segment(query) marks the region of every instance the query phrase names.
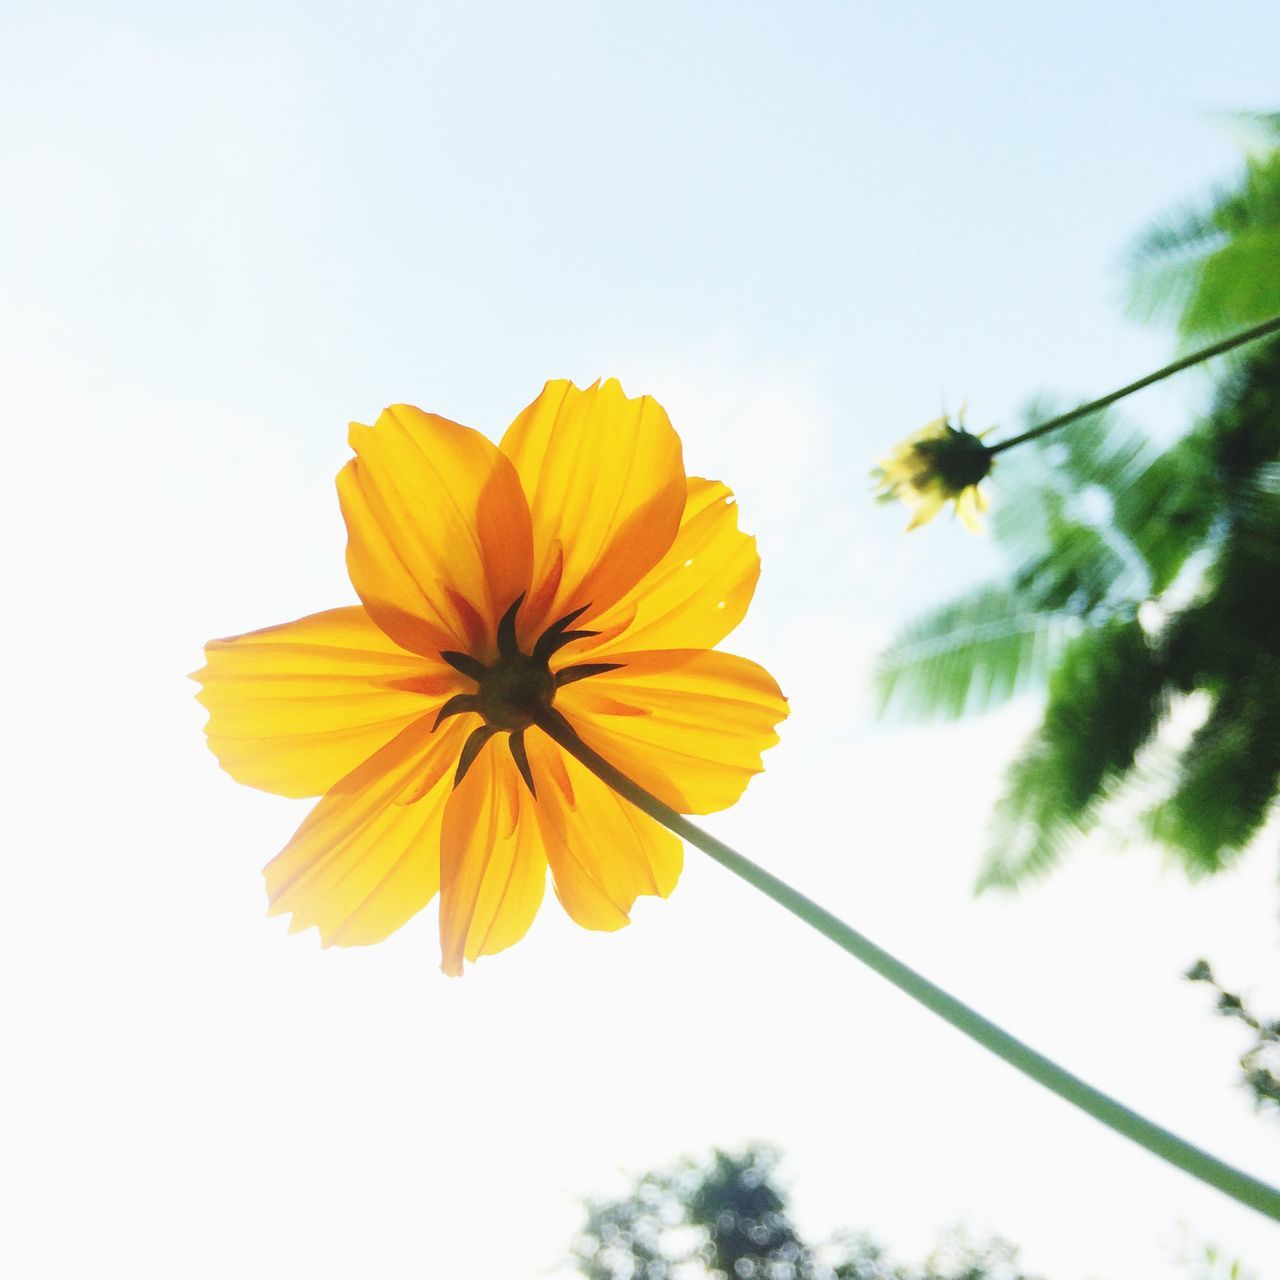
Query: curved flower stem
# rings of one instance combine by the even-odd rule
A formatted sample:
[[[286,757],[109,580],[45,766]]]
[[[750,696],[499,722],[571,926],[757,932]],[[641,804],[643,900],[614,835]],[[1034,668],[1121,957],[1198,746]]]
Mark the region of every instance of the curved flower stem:
[[[1129,395],[1185,369],[1244,344],[1280,331],[1280,316],[1274,316],[1268,320],[1190,354],[1144,377],[1100,398],[1091,401],[1007,440],[988,446],[988,455],[993,456],[1016,445],[1032,440],[1067,424],[1104,408]]]
[[[641,788],[586,744],[563,717],[552,709],[537,722],[548,735],[620,795],[759,890],[967,1036],[1065,1100],[1184,1171],[1275,1220],[1280,1220],[1280,1190],[1222,1161],[1110,1098],[1008,1033],[900,961],[827,910],[720,841]]]

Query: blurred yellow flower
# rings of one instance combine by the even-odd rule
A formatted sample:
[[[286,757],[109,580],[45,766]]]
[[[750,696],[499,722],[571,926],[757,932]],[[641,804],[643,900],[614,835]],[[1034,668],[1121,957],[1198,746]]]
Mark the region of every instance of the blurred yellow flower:
[[[878,495],[879,501],[900,501],[913,512],[908,532],[932,520],[949,500],[954,501],[956,514],[971,532],[978,532],[989,502],[979,483],[989,472],[993,462],[989,448],[963,427],[963,408],[954,427],[946,415],[930,422],[900,443],[872,473],[881,491]]]
[[[760,570],[754,539],[739,531],[732,496],[723,484],[685,476],[679,439],[662,408],[649,397],[629,399],[614,379],[585,389],[554,381],[512,422],[499,447],[474,430],[403,404],[385,410],[374,427],[351,424],[354,457],[337,477],[350,577],[362,603],[210,644],[200,673],[210,747],[233,778],[280,795],[322,797],[265,873],[272,913],[292,913],[291,930],[316,926],[325,945],[362,945],[382,940],[439,895],[442,968],[459,975],[466,961],[506,948],[524,936],[542,902],[548,868],[564,910],[583,927],[608,931],[625,925],[638,894],[669,895],[683,866],[680,839],[618,796],[537,727],[561,716],[589,746],[678,812],[705,813],[733,804],[756,771],[788,709],[774,681],[761,666],[713,649],[745,614]]]

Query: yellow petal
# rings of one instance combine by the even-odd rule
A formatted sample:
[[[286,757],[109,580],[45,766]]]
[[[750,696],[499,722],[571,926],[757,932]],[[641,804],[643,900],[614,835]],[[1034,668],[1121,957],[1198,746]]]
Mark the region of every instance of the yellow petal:
[[[240,782],[294,798],[321,794],[466,682],[441,662],[430,663],[396,645],[359,606],[326,611],[286,624],[207,644],[207,665],[194,676],[204,685],[197,698],[211,713],[206,729],[209,745],[225,769]]]
[[[970,533],[980,533],[982,528],[980,515],[984,508],[977,486],[968,486],[956,496],[955,503],[956,514]]]
[[[669,896],[679,877],[683,861],[683,847],[679,838],[620,797],[542,734],[528,735],[529,763],[539,791],[535,811],[558,897],[570,917],[585,928],[609,931],[625,926],[637,895]]]
[[[534,802],[519,779],[504,734],[490,739],[448,802],[441,836],[440,855],[441,883],[440,918],[442,969],[451,976],[461,976],[464,958],[472,962],[482,954],[494,954],[522,939],[531,924],[544,896],[547,862],[531,807]]]
[[[509,460],[482,434],[409,406],[396,405],[383,412],[374,428],[352,423],[349,442],[357,455],[338,476],[339,496],[349,535],[347,561],[352,582],[375,621],[406,649],[434,657],[445,648],[479,654],[491,640],[498,620],[517,596],[529,589],[532,548],[529,514],[519,480]]]
[[[441,821],[466,727],[452,720],[433,733],[430,719],[418,720],[371,758],[340,781],[318,802],[287,846],[265,869],[271,914],[292,913],[291,932],[317,926],[324,945],[364,945],[381,941],[425,906],[438,890]],[[394,802],[415,780],[433,779],[423,798],[410,806]]]
[[[922,491],[910,522],[907,527],[907,531],[911,531],[928,523],[940,512],[947,500],[946,490],[934,484],[926,490]]]
[[[721,483],[690,477],[687,487],[687,500],[679,530],[671,548],[627,596],[624,601],[591,623],[603,633],[597,642],[583,641],[572,652],[581,653],[593,649],[712,648],[741,621],[750,603],[761,568],[754,538],[738,529],[737,506],[729,489]],[[619,634],[611,634],[617,622],[629,623]]]
[[[706,813],[727,807],[738,799],[751,777],[762,769],[761,752],[778,741],[774,728],[788,713],[787,704],[769,673],[749,660],[712,650],[666,650],[609,654],[609,661],[623,663],[622,668],[567,685],[557,693],[555,705],[588,744],[633,780],[682,813]]]
[[[912,480],[928,469],[928,463],[917,450],[917,445],[946,436],[949,419],[944,416],[927,423],[896,445],[891,453],[881,460],[879,466],[895,482]]]
[[[503,438],[502,448],[515,465],[528,500],[533,522],[535,588],[520,626],[528,636],[570,610],[590,603],[583,625],[621,599],[662,557],[674,540],[685,504],[686,486],[680,443],[663,409],[649,397],[627,399],[615,379],[580,390],[567,381],[549,382],[539,397],[515,419]]]

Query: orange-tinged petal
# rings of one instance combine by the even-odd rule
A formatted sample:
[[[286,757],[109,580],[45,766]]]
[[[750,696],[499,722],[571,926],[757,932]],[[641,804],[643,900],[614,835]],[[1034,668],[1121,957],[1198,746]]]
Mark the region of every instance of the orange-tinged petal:
[[[531,808],[534,802],[520,782],[504,736],[500,734],[489,741],[447,803],[441,836],[440,853],[441,888],[440,915],[442,970],[453,976],[461,975],[464,962],[505,949],[523,938],[537,913],[545,891],[547,863]]]
[[[592,627],[603,632],[598,641],[581,641],[573,651],[577,655],[593,649],[712,648],[741,621],[751,601],[761,569],[755,538],[738,529],[737,506],[729,489],[719,482],[690,477],[687,484],[687,499],[679,530],[669,550],[621,603],[594,621]],[[615,635],[615,624],[627,624]]]
[[[433,733],[430,718],[418,720],[332,788],[315,806],[286,847],[264,870],[272,914],[292,913],[291,932],[317,926],[324,945],[366,945],[382,940],[424,907],[438,891],[441,823],[466,726],[452,720]],[[415,781],[434,780],[421,799],[410,805],[395,802]]]
[[[520,625],[527,636],[571,609],[590,604],[582,626],[620,600],[662,557],[674,540],[685,504],[686,486],[680,442],[664,410],[651,397],[627,398],[615,379],[580,390],[568,381],[549,382],[539,397],[515,419],[503,438],[502,449],[516,466],[532,513],[534,545],[534,589]]]
[[[326,611],[282,625],[207,644],[207,665],[194,675],[204,686],[197,699],[211,712],[206,731],[210,746],[225,769],[239,782],[291,797],[318,796],[466,682],[440,661],[432,663],[395,645],[359,605]]]
[[[353,422],[349,441],[357,456],[338,475],[339,496],[349,535],[347,561],[353,585],[376,622],[404,648],[433,657],[447,649],[478,653],[491,642],[496,623],[515,598],[529,589],[532,554],[530,517],[519,478],[508,459],[481,433],[409,406],[397,405],[384,411],[373,428]]]
[[[595,930],[615,930],[627,924],[637,895],[668,896],[677,882],[683,865],[683,847],[679,838],[620,797],[584,767],[541,734],[529,735],[529,759],[539,794],[535,811],[558,897],[568,914],[581,926]]]
[[[762,769],[761,752],[778,741],[775,727],[788,713],[786,702],[769,672],[747,659],[709,650],[665,650],[609,654],[609,661],[624,664],[618,669],[567,685],[557,693],[556,706],[587,743],[638,784],[681,813],[705,813],[724,808],[738,799],[751,777]]]

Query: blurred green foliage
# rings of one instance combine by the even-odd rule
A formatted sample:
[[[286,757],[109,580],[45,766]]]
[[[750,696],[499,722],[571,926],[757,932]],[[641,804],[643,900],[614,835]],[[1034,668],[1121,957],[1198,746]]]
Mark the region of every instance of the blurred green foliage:
[[[1222,372],[1209,413],[1183,437],[1162,450],[1111,415],[1097,414],[1003,454],[994,472],[994,536],[1008,566],[1002,577],[911,622],[880,657],[875,676],[881,711],[923,721],[982,712],[1040,684],[1048,691],[1044,719],[1007,774],[980,886],[1010,886],[1051,868],[1078,836],[1096,826],[1105,806],[1125,795],[1140,815],[1140,829],[1175,852],[1190,875],[1217,872],[1251,842],[1274,806],[1280,782],[1280,339],[1250,346]],[[1280,310],[1280,118],[1255,118],[1274,141],[1264,154],[1250,158],[1240,187],[1219,196],[1205,214],[1151,232],[1137,253],[1137,291],[1154,313],[1175,308],[1181,333],[1206,335]],[[1053,416],[1053,405],[1031,406],[1029,424]],[[1269,245],[1259,271],[1257,244]]]
[[[1215,192],[1208,201],[1176,211],[1151,227],[1137,242],[1130,259],[1131,309],[1146,320],[1174,321],[1183,340],[1222,334],[1258,322],[1280,311],[1280,145],[1280,113],[1238,117],[1233,121],[1253,145],[1242,177],[1235,185]]]
[[[818,1244],[803,1239],[790,1215],[787,1194],[778,1177],[778,1154],[770,1148],[755,1145],[739,1153],[714,1152],[709,1161],[684,1161],[672,1169],[644,1174],[621,1199],[589,1202],[586,1222],[573,1248],[573,1261],[584,1280],[1035,1280],[1017,1266],[1017,1250],[997,1239],[978,1243],[957,1232],[945,1238],[923,1266],[914,1268],[891,1261],[880,1246],[865,1235],[846,1234]]]

